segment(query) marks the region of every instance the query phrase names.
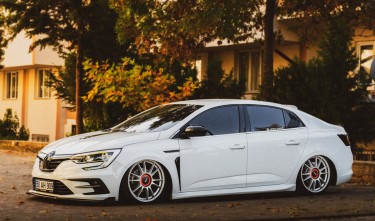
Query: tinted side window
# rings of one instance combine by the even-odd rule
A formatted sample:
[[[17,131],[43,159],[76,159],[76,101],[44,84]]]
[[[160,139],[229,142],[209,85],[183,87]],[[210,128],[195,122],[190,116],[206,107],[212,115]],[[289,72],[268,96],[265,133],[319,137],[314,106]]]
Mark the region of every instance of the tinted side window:
[[[286,128],[292,128],[303,127],[305,126],[301,120],[299,119],[297,115],[289,111],[285,110],[284,109],[284,114],[286,126]]]
[[[221,107],[206,111],[199,115],[190,122],[189,125],[202,126],[206,128],[210,132],[214,135],[227,134],[235,133],[239,133],[240,129],[239,122],[239,112],[237,106],[224,106],[226,107]]]
[[[251,131],[261,131],[270,130],[274,129],[285,128],[285,124],[282,110],[278,108],[269,107],[265,106],[247,106],[247,112],[249,115],[250,123],[251,127]]]

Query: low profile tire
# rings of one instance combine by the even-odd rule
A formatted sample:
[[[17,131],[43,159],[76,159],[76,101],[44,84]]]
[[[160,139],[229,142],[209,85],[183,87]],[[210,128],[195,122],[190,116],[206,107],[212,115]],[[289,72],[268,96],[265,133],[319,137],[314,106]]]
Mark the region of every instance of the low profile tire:
[[[149,160],[142,160],[132,165],[123,178],[121,186],[121,201],[129,200],[134,202],[143,203],[147,203],[156,202],[164,199],[167,191],[167,177],[163,167],[159,163],[155,161]]]
[[[301,192],[313,194],[318,194],[323,192],[327,190],[330,181],[331,175],[331,168],[329,162],[322,156],[314,156],[307,160],[302,166],[299,172],[297,182],[297,189]]]

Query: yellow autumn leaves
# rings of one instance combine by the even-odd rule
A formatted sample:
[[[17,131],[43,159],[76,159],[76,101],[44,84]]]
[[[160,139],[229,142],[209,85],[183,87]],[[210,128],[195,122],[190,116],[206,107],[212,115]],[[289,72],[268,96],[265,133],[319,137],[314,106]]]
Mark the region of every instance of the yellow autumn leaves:
[[[115,64],[109,64],[106,62],[100,63],[87,60],[83,63],[86,74],[85,80],[91,83],[91,89],[86,96],[82,97],[84,101],[101,101],[105,103],[113,102],[117,102],[121,104],[125,107],[132,107],[137,111],[141,111],[160,104],[186,99],[191,96],[196,88],[198,87],[199,83],[191,78],[187,78],[184,84],[176,87],[176,79],[171,73],[164,73],[163,69],[154,70],[149,66],[144,66],[138,65],[132,58],[123,58],[121,63]]]

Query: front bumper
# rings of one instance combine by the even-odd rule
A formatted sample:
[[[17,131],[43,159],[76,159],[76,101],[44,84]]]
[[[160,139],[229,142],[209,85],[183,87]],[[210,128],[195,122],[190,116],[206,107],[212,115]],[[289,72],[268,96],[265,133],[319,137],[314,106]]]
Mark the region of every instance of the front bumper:
[[[71,196],[73,195],[63,195],[53,194],[45,192],[37,191],[32,189],[28,191],[27,194],[40,197],[55,199],[73,200],[82,201],[114,201],[117,199],[108,194],[106,195],[97,195],[93,196],[81,195],[82,196],[75,194],[77,195]]]
[[[52,172],[44,172],[39,169],[39,158],[37,158],[34,165],[32,173],[33,181],[33,188],[27,192],[28,194],[36,196],[58,199],[85,200],[92,201],[113,200],[118,200],[119,190],[122,177],[121,172],[122,165],[115,161],[111,165],[106,168],[94,170],[83,170],[82,168],[88,165],[77,164],[69,160],[63,162]],[[36,189],[35,183],[35,179],[45,180],[54,182],[54,192],[46,192]]]

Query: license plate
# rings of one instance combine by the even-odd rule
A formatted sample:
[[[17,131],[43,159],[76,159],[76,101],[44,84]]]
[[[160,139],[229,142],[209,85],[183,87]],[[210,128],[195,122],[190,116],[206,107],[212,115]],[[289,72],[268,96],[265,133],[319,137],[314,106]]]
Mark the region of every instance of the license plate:
[[[54,188],[54,184],[53,181],[49,181],[36,179],[35,184],[35,189],[38,190],[48,192],[53,192]]]

